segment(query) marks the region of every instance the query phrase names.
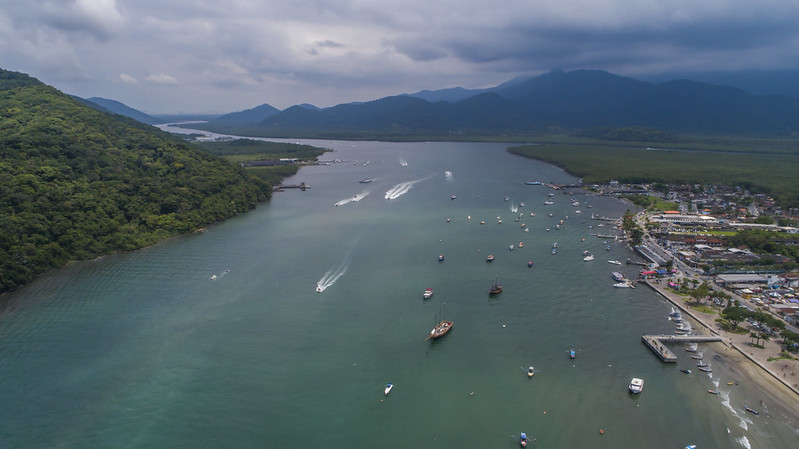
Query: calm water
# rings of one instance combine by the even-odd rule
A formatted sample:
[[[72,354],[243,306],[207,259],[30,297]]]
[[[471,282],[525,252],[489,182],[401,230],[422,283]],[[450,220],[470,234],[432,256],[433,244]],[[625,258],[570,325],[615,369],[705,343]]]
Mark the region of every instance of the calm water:
[[[723,358],[713,362],[714,376],[680,374],[677,367],[694,365],[682,348],[678,365],[660,363],[639,341],[643,333],[673,331],[666,317],[670,307],[649,289],[613,289],[610,272],[619,268],[631,275],[637,270],[606,263],[634,256],[621,243],[609,242],[610,250],[590,232],[611,233],[589,215],[620,216],[627,207],[614,199],[585,196],[556,195],[552,206],[543,205],[550,190],[523,181],[575,181],[557,168],[506,153],[504,144],[313,142],[337,150],[322,157],[344,162],[303,169],[291,182],[306,181],[311,190],[279,192],[269,204],[196,235],[171,240],[144,250],[80,263],[44,276],[24,289],[0,298],[0,448],[301,448],[517,447],[518,432],[525,431],[541,448],[638,447],[682,448],[795,447],[798,426],[782,416],[746,416],[742,406],[758,402],[745,385],[728,388]],[[439,341],[424,341],[440,313],[455,323],[452,331]],[[626,393],[631,376],[646,379],[644,392],[636,397]],[[503,294],[491,299],[486,293],[496,275],[504,285]],[[426,286],[436,289],[431,300],[421,299]],[[384,397],[383,388],[389,381],[396,385],[390,396]],[[589,263],[582,260],[585,248],[597,257]],[[723,395],[709,396],[704,390],[719,387]],[[531,364],[537,371],[531,380],[524,373]],[[577,350],[576,360],[568,360],[569,348]]]

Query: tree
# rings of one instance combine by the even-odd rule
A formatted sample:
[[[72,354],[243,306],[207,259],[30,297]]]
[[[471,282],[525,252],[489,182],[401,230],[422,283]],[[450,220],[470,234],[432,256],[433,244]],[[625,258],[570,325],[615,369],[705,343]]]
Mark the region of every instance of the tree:
[[[734,332],[737,328],[738,324],[751,316],[751,312],[741,307],[735,306],[729,306],[721,312],[721,316],[730,323],[731,329]]]

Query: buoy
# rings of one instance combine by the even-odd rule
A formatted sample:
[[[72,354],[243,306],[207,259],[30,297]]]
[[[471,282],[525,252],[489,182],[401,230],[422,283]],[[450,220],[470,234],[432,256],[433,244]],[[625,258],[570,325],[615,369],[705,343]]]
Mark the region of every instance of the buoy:
[[[604,435],[604,429],[600,429],[600,431],[599,429],[600,435]]]

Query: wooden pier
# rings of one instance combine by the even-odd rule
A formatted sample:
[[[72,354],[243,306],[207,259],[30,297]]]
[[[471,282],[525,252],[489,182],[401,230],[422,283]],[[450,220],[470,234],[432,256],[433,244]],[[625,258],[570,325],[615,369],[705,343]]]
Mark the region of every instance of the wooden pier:
[[[700,335],[677,335],[666,334],[662,335],[646,335],[642,336],[642,341],[664,362],[673,363],[677,361],[677,356],[665,345],[669,343],[697,343],[722,342],[722,338],[718,336]]]

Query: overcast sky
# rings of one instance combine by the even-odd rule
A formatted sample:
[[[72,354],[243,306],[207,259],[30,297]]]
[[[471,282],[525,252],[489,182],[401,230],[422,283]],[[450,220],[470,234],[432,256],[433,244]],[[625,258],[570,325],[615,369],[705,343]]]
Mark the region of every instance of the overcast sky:
[[[396,94],[451,87],[480,88],[493,86],[517,76],[538,74],[553,69],[599,69],[633,77],[669,72],[799,68],[799,1],[791,0],[0,0],[0,68],[27,73],[69,94],[110,98],[151,114],[185,112],[233,112],[268,103],[280,109],[305,102],[324,107],[351,101],[365,101]]]

